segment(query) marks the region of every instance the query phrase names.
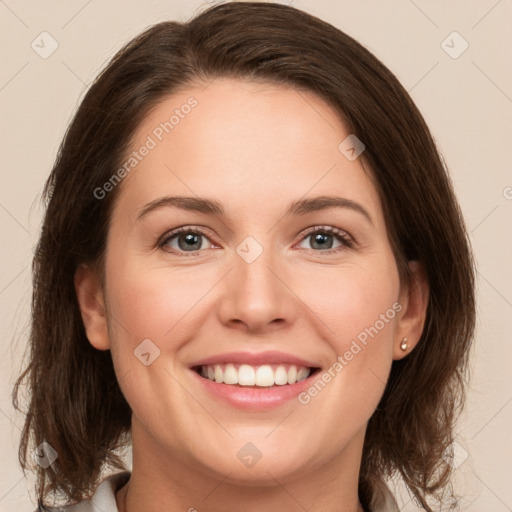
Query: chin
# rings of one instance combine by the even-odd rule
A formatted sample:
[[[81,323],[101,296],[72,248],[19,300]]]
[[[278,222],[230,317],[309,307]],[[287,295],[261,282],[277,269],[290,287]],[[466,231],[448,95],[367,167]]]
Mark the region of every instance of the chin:
[[[267,438],[266,443],[257,441],[244,443],[238,442],[231,443],[231,447],[219,450],[215,453],[210,453],[205,461],[203,451],[201,460],[197,460],[209,474],[216,473],[216,477],[230,484],[252,487],[258,487],[275,486],[277,482],[291,481],[307,474],[319,467],[325,459],[313,453],[305,453],[303,449],[296,448],[305,444],[291,442],[287,446],[277,441],[271,444]],[[216,462],[213,466],[212,461]]]

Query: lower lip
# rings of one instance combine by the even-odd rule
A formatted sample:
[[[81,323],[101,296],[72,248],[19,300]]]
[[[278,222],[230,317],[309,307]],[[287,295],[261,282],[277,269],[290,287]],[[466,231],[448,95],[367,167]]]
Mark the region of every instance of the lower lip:
[[[290,384],[265,388],[248,387],[219,383],[203,377],[199,375],[196,371],[192,370],[195,376],[208,392],[233,406],[241,409],[256,410],[263,410],[277,407],[295,398],[312,384],[312,379],[316,376],[316,372],[307,378],[294,384]]]

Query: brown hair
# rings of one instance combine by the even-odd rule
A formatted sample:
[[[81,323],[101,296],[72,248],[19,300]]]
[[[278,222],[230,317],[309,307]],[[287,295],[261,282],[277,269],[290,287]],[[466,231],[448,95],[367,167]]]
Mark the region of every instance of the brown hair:
[[[108,180],[122,162],[136,128],[151,109],[169,95],[194,83],[225,76],[281,84],[315,93],[337,111],[348,129],[367,145],[362,157],[378,190],[401,279],[409,279],[407,260],[419,260],[425,265],[430,291],[425,329],[414,352],[394,364],[380,404],[368,423],[360,474],[359,493],[362,504],[369,507],[374,489],[383,479],[399,473],[423,509],[431,511],[430,499],[439,499],[449,483],[451,469],[442,456],[453,441],[454,422],[463,404],[468,367],[467,362],[475,321],[474,270],[469,241],[449,177],[422,116],[394,75],[361,44],[326,22],[286,5],[252,2],[233,2],[212,7],[185,23],[167,22],[156,24],[127,44],[112,60],[87,92],[66,134],[44,191],[47,204],[41,235],[33,261],[33,291],[29,362],[13,389],[13,403],[18,410],[19,387],[27,379],[30,397],[18,455],[24,470],[29,468],[28,448],[46,441],[58,452],[58,459],[47,469],[36,466],[38,502],[60,492],[69,502],[88,498],[105,468],[125,468],[116,450],[129,442],[131,411],[117,383],[110,352],[95,350],[86,338],[74,288],[74,273],[79,263],[88,262],[101,267],[110,215],[119,187],[99,201],[92,192]]]

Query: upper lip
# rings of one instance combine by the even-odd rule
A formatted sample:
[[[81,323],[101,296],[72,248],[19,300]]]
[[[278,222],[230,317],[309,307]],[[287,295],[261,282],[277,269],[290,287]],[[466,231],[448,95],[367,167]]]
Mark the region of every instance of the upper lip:
[[[267,351],[258,353],[248,352],[233,352],[214,355],[194,362],[191,367],[216,364],[221,364],[230,363],[254,365],[252,366],[267,364],[287,364],[311,368],[318,368],[319,364],[294,355],[276,351]]]

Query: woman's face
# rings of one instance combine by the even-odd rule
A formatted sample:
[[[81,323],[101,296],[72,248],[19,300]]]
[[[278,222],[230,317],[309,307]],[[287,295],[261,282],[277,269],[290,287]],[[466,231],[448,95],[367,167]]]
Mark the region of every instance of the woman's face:
[[[333,110],[315,95],[280,86],[221,79],[174,94],[156,107],[138,128],[127,163],[111,220],[105,259],[106,285],[97,299],[106,309],[104,328],[85,323],[90,341],[97,349],[111,349],[118,381],[133,412],[134,451],[214,475],[228,475],[231,480],[250,482],[284,481],[314,470],[360,459],[366,425],[384,391],[392,360],[400,357],[399,340],[408,334],[401,322],[407,305],[407,291],[401,286],[378,195],[358,157],[360,149]]]

